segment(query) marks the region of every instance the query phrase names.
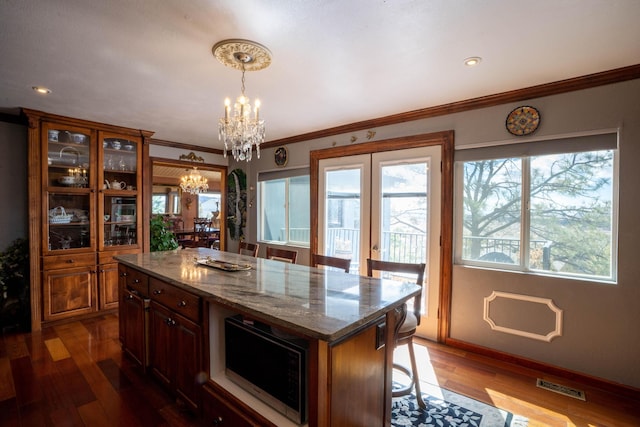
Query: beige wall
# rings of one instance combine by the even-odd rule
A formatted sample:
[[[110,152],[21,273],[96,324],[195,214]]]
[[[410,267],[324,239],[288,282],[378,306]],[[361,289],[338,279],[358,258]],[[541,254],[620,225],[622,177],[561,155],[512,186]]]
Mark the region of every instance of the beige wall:
[[[396,137],[454,129],[456,147],[480,144],[515,141],[504,127],[506,115],[516,106],[530,104],[539,109],[542,117],[541,127],[532,135],[518,140],[558,137],[608,129],[620,129],[620,197],[618,284],[607,284],[453,266],[451,337],[460,340],[635,387],[640,387],[640,370],[637,366],[640,358],[640,263],[636,259],[637,247],[640,241],[640,166],[640,79],[596,88],[411,122],[376,129],[375,141]],[[483,319],[483,300],[495,291],[551,300],[563,313],[562,335],[548,342],[494,330]],[[308,166],[310,150],[350,144],[351,135],[358,137],[356,143],[366,141],[366,130],[347,134],[289,145],[289,168]],[[273,149],[266,149],[259,160],[241,164],[230,162],[229,171],[240,166],[247,172],[250,198],[255,196],[256,180],[258,172],[277,169],[273,161]],[[545,331],[555,318],[545,315],[538,325],[534,316],[522,316],[521,303],[513,303],[514,310],[507,309],[505,316],[520,328],[535,331]],[[256,240],[256,203],[248,212],[247,240]],[[308,263],[308,250],[300,247],[301,263]],[[536,306],[531,312],[544,312],[545,307]],[[508,308],[509,302],[501,302]]]

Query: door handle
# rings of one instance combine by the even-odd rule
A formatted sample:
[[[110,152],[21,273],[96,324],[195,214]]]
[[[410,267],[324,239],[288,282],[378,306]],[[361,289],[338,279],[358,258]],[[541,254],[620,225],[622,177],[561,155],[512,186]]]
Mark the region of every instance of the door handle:
[[[372,251],[376,251],[376,253],[379,249],[378,245],[376,244],[372,247]]]

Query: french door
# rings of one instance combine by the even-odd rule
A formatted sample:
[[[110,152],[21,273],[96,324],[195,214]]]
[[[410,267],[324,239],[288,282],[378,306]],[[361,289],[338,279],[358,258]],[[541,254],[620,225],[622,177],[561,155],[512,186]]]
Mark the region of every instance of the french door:
[[[440,265],[440,207],[441,193],[440,162],[441,148],[436,145],[416,148],[322,159],[318,163],[318,252],[326,255],[348,258],[352,260],[350,273],[366,275],[366,258],[371,258],[397,262],[416,263],[424,262],[427,266],[423,291],[423,313],[418,333],[430,339],[437,339]]]

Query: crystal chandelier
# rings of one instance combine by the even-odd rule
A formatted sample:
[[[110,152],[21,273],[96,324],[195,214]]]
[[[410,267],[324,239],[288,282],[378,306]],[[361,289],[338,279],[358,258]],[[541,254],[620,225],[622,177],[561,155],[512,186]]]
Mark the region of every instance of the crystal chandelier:
[[[181,177],[180,188],[184,191],[194,195],[208,191],[208,186],[207,179],[201,175],[196,166],[194,165],[187,175]],[[193,162],[197,161],[204,162],[203,158],[195,155],[192,151],[189,155],[180,155],[181,160],[185,159],[190,160]]]
[[[212,50],[215,57],[226,66],[241,70],[242,74],[241,94],[237,99],[232,109],[229,98],[225,99],[225,108],[224,117],[219,119],[219,139],[224,142],[224,157],[228,156],[226,151],[230,150],[235,161],[251,161],[253,147],[255,146],[257,157],[260,158],[260,144],[264,142],[265,136],[265,123],[260,117],[260,102],[257,98],[253,106],[245,93],[245,71],[254,71],[263,69],[271,64],[271,53],[263,46],[251,41],[234,39],[220,42],[215,45]]]

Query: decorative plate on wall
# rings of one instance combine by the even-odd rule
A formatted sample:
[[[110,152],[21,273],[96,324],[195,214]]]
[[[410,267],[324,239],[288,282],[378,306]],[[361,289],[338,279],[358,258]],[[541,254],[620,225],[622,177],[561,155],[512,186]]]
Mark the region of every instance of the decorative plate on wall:
[[[520,106],[511,111],[506,118],[506,129],[512,134],[518,136],[524,136],[533,133],[538,127],[540,123],[540,116],[539,112],[536,108],[529,106]]]
[[[274,157],[275,164],[279,167],[283,167],[287,164],[288,158],[288,153],[287,148],[283,146],[284,147],[279,147],[275,150]]]

